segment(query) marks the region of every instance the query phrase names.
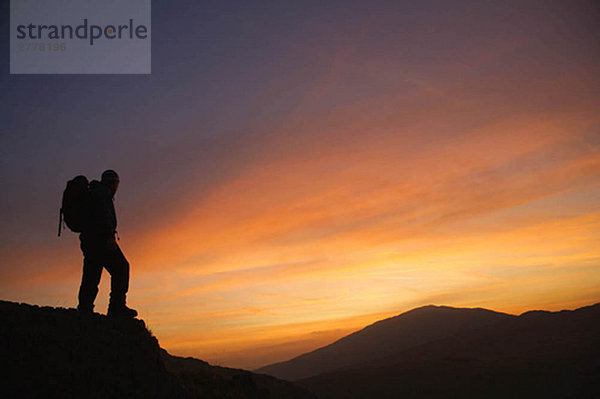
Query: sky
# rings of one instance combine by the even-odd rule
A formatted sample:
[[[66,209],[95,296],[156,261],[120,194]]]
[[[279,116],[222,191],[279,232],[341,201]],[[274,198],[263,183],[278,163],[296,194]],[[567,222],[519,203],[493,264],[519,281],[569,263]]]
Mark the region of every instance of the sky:
[[[66,181],[80,173],[96,179],[104,169],[117,169],[122,181],[115,199],[120,245],[132,266],[128,300],[169,353],[200,358],[214,364],[251,369],[311,351],[378,320],[427,304],[486,308],[515,314],[532,309],[571,309],[600,302],[600,6],[595,1],[470,1],[192,2],[152,2],[152,75],[9,75],[9,57],[0,60],[0,299],[49,306],[76,307],[82,260],[77,234],[66,231],[57,238],[58,212]],[[104,271],[95,310],[106,312],[110,275]],[[9,28],[8,1],[0,4],[0,24],[6,40]],[[8,55],[8,40],[1,41],[0,51]]]

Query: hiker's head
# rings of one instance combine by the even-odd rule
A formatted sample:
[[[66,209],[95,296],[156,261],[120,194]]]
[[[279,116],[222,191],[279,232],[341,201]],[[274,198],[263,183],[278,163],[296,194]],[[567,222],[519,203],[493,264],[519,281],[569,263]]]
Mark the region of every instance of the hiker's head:
[[[107,170],[102,173],[101,178],[101,182],[109,187],[112,191],[113,195],[116,193],[119,183],[119,177],[117,173],[113,170]]]

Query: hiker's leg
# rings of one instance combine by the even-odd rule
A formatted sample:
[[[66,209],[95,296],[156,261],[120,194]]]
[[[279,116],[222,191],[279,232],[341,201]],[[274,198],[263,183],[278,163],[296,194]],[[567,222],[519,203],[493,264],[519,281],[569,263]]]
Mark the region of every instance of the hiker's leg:
[[[84,256],[83,265],[82,281],[80,286],[78,298],[79,302],[78,309],[84,311],[92,311],[94,306],[94,302],[98,292],[98,286],[101,278],[102,266],[102,256],[100,243],[93,239],[80,236],[80,246]]]
[[[129,284],[129,263],[120,249],[117,244],[113,249],[107,251],[106,261],[104,265],[110,274],[111,276],[111,282],[110,305],[112,307],[124,307],[126,302],[126,296]]]

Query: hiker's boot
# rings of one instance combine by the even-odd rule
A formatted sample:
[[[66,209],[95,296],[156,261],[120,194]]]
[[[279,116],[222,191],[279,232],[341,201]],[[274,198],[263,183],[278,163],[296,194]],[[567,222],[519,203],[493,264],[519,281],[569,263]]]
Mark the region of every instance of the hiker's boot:
[[[94,305],[87,305],[79,304],[77,308],[77,310],[80,314],[85,315],[89,315],[93,314]]]
[[[138,312],[134,309],[129,308],[125,305],[114,305],[110,304],[108,310],[107,314],[109,317],[128,318],[135,318],[138,314]]]

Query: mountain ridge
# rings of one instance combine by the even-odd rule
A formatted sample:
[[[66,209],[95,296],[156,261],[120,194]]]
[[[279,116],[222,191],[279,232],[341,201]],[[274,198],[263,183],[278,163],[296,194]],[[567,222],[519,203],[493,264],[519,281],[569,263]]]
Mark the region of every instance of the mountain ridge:
[[[6,397],[119,398],[257,398],[323,399],[394,398],[506,398],[600,398],[600,303],[576,309],[553,312],[539,310],[527,311],[518,316],[483,309],[428,305],[376,322],[327,346],[309,353],[336,357],[334,362],[323,363],[302,355],[291,360],[312,361],[313,374],[290,382],[269,375],[211,365],[198,359],[173,356],[163,349],[142,320],[110,318],[99,314],[83,315],[74,310],[0,301],[0,338],[4,344],[3,359],[10,366],[3,376],[6,382],[1,392]],[[340,350],[354,352],[339,356]],[[332,368],[322,372],[323,366]]]
[[[438,331],[438,335],[424,330],[419,332],[427,339],[413,339],[408,346],[399,345],[382,356],[360,359],[356,362],[343,364],[332,370],[322,371],[322,365],[332,365],[309,356],[295,358],[285,363],[282,372],[272,374],[286,377],[285,373],[296,375],[305,371],[302,361],[314,361],[313,375],[293,380],[322,398],[335,399],[374,398],[445,398],[449,397],[472,398],[593,398],[600,397],[600,303],[576,309],[555,312],[543,311],[527,311],[518,316],[477,309],[433,307],[403,313],[378,326],[389,327],[395,323],[414,324],[410,327],[390,329],[389,336],[398,331],[406,333],[424,326]],[[458,317],[467,324],[454,323],[454,328],[445,328],[440,315]],[[373,352],[376,345],[389,348],[376,337],[367,342]],[[334,349],[347,350],[353,348],[339,344],[347,341],[345,337],[332,344]],[[313,351],[308,354],[337,356],[337,352],[330,347],[329,352]],[[358,330],[369,333],[372,329]],[[267,373],[273,370],[258,369]],[[292,369],[297,365],[300,372]]]
[[[397,351],[469,328],[479,325],[484,325],[515,316],[482,308],[458,308],[447,306],[425,305],[373,323],[328,345],[285,361],[272,364],[259,368],[253,371],[273,375],[286,380],[296,380],[305,378],[334,370],[340,367],[346,367],[353,363],[357,364],[383,357],[388,353]],[[432,324],[445,323],[445,330],[436,330]],[[435,320],[431,318],[432,313],[436,316]],[[408,319],[412,324],[405,324]]]

